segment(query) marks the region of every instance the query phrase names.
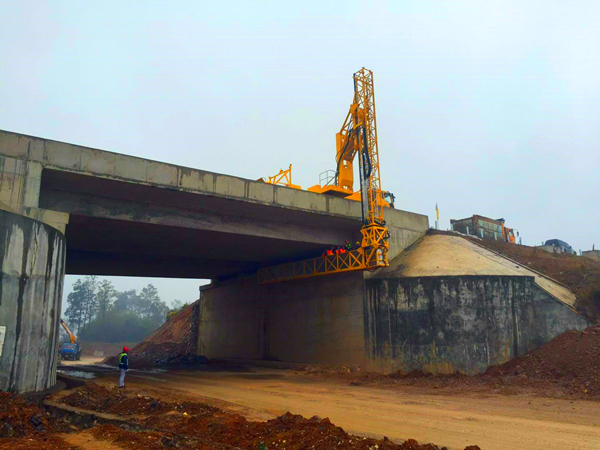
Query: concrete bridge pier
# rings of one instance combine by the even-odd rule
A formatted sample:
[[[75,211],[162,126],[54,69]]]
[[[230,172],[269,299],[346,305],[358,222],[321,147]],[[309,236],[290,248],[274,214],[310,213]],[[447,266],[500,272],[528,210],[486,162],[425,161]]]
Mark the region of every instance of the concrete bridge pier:
[[[0,210],[0,390],[19,392],[39,391],[52,387],[56,382],[57,347],[63,284],[65,269],[66,241],[64,235],[56,229],[39,221],[7,211]]]

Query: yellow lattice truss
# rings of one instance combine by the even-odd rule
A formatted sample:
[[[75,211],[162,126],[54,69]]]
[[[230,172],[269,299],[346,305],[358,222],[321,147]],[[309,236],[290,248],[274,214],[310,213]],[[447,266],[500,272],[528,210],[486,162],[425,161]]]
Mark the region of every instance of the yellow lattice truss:
[[[268,184],[285,186],[296,189],[301,189],[301,187],[292,183],[292,164],[290,164],[289,168],[286,170],[281,169],[279,173],[273,176],[271,176],[266,179],[262,178],[258,180]]]
[[[363,68],[354,74],[354,98],[341,130],[336,136],[337,149],[336,154],[337,168],[335,185],[320,188],[324,194],[328,190],[342,191],[353,194],[353,174],[352,163],[357,154],[359,158],[363,226],[361,230],[362,238],[361,245],[358,249],[328,256],[324,256],[261,269],[258,274],[260,284],[273,283],[343,272],[361,270],[371,270],[389,265],[387,259],[389,233],[385,225],[383,208],[386,203],[381,188],[373,77],[372,71]]]

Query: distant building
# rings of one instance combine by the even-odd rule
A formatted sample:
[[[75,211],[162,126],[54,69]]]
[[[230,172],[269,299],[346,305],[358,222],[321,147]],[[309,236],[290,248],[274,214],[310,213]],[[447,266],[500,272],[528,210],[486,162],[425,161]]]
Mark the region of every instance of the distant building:
[[[592,249],[594,250],[584,251],[582,252],[582,256],[596,261],[600,261],[600,250],[598,250]]]
[[[535,247],[535,248],[544,250],[550,253],[563,253],[572,254],[576,255],[577,253],[569,244],[564,241],[557,239],[551,239],[546,241],[544,245]]]
[[[476,236],[483,239],[496,240],[507,242],[515,243],[515,230],[505,226],[505,220],[501,218],[501,219],[494,220],[483,216],[473,215],[474,216],[459,220],[451,219],[450,221],[452,230],[464,234]]]

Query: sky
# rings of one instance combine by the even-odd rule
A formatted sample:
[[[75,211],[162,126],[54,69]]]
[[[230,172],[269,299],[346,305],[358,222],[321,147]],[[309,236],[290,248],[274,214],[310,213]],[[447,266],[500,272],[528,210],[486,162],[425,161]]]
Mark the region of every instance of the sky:
[[[411,1],[285,2],[277,1],[203,2],[199,1],[1,2],[0,14],[0,129],[8,130],[251,179],[271,175],[293,163],[293,182],[307,188],[318,182],[319,173],[334,167],[335,140],[352,98],[352,73],[364,66],[374,71],[382,186],[396,195],[396,208],[428,215],[433,225],[436,202],[440,209],[440,228],[449,228],[449,220],[477,214],[506,220],[506,225],[519,231],[524,244],[535,245],[556,237],[583,251],[600,242],[600,1]],[[195,299],[200,280],[116,279],[121,289],[140,288],[152,281],[164,299]],[[64,293],[68,293],[74,277],[68,277]]]

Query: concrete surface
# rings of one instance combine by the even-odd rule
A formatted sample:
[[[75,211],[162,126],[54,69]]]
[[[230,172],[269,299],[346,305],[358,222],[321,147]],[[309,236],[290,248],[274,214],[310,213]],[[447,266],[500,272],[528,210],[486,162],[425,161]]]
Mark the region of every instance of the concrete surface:
[[[496,275],[501,276],[528,276],[534,278],[536,284],[558,300],[571,307],[575,305],[576,296],[568,288],[549,278],[515,262],[475,244],[459,236],[433,234],[424,237],[391,262],[390,266],[374,273],[372,276],[381,278],[400,277],[462,276]]]
[[[60,231],[64,234],[66,223],[68,223],[68,214],[60,212],[44,210],[39,208],[39,198],[41,182],[42,164],[36,161],[21,160],[6,156],[2,156],[2,152],[0,149],[0,210],[9,211],[29,217],[48,224]]]
[[[6,211],[0,211],[0,327],[5,327],[4,343],[0,348],[0,390],[19,392],[41,391],[51,387],[56,383],[57,346],[59,333],[59,324],[65,264],[66,243],[63,235],[55,229],[38,221]]]
[[[416,370],[432,373],[465,373],[470,375],[484,372],[490,366],[502,363],[540,347],[566,330],[584,330],[588,325],[586,320],[536,285],[532,276],[440,276],[373,278],[367,280],[367,292],[365,310],[365,346],[368,360],[367,367],[386,372],[400,370],[406,373]]]
[[[359,239],[361,223],[360,203],[356,202],[235,177],[203,171],[0,130],[0,207],[36,218],[66,233],[68,243],[67,274],[83,274],[206,278],[222,279],[241,273],[251,273],[259,267],[320,255],[324,248]],[[427,216],[386,208],[386,218],[391,234],[390,258],[425,233],[428,228]]]
[[[393,260],[389,267],[369,273],[349,273],[269,285],[258,285],[254,276],[242,277],[202,287],[200,299],[199,352],[210,358],[238,358],[310,363],[349,364],[379,372],[420,370],[437,373],[460,372],[474,374],[539,347],[567,329],[584,329],[589,324],[573,308],[575,295],[559,283],[458,236],[433,234],[423,237]]]
[[[363,321],[363,273],[354,272],[270,285],[258,285],[254,276],[201,287],[199,337],[198,349],[200,353],[210,358],[223,357],[272,360],[293,362],[343,364],[361,364],[364,358]]]
[[[455,371],[471,374],[483,372],[491,365],[502,363],[537,348],[567,330],[581,330],[588,326],[587,321],[574,310],[575,296],[568,288],[547,277],[459,236],[442,234],[431,234],[422,238],[391,262],[390,266],[375,272],[368,277],[365,304],[365,343],[367,366],[382,371],[401,371],[421,370],[434,373],[451,373]]]

